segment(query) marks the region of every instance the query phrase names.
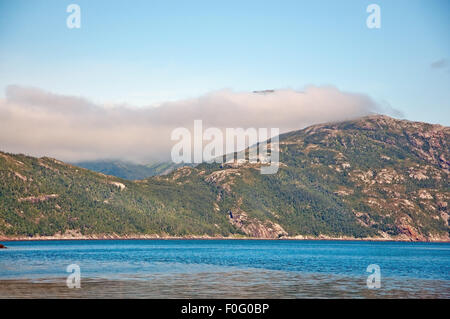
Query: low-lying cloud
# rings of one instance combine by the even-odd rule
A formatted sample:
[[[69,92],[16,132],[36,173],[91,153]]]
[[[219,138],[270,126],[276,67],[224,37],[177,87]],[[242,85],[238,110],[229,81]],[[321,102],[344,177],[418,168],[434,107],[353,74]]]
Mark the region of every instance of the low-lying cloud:
[[[119,159],[137,162],[146,162],[152,160],[169,160],[170,151],[175,142],[170,140],[170,133],[177,127],[192,128],[194,120],[202,120],[204,128],[210,127],[227,128],[279,128],[281,133],[302,128],[311,124],[351,119],[373,113],[383,112],[382,108],[367,95],[344,92],[334,87],[319,87],[311,86],[302,91],[288,90],[280,90],[270,93],[235,92],[230,90],[216,91],[196,98],[164,103],[157,107],[136,107],[125,105],[106,106],[97,104],[83,98],[56,94],[35,88],[10,86],[6,90],[5,99],[0,99],[0,150],[15,153],[23,153],[35,156],[48,156],[71,162],[104,159]]]

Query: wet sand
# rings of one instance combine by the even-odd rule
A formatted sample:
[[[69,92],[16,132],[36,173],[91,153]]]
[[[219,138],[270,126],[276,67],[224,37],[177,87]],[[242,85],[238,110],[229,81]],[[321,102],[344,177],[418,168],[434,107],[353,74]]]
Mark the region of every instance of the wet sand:
[[[148,276],[144,278],[131,278],[126,280],[102,279],[82,279],[80,289],[66,287],[66,278],[47,280],[21,280],[13,279],[0,281],[0,298],[443,298],[450,299],[450,285],[449,281],[429,280],[392,280],[385,278],[380,289],[368,289],[365,282],[365,278],[339,277],[324,275],[313,275],[293,274],[285,272],[271,271],[245,272],[246,271],[234,272],[165,275],[161,274]]]

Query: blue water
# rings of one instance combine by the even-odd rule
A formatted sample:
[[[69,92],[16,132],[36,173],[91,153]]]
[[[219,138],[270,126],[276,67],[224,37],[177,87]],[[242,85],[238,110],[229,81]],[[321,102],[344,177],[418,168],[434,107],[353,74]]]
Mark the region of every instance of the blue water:
[[[66,267],[71,264],[77,264],[81,267],[82,278],[112,280],[153,280],[160,278],[185,278],[192,275],[202,279],[217,273],[213,280],[220,281],[224,274],[253,274],[242,276],[241,281],[248,277],[249,285],[257,282],[268,287],[287,281],[291,278],[326,278],[330,279],[345,278],[363,286],[368,275],[366,269],[369,264],[379,264],[384,283],[389,284],[391,289],[403,289],[401,282],[409,282],[408,290],[415,289],[411,284],[415,280],[423,280],[428,283],[440,282],[431,290],[446,297],[450,292],[450,244],[446,243],[361,242],[355,241],[296,241],[208,240],[78,240],[76,241],[22,241],[5,243],[8,249],[0,250],[0,280],[54,280],[67,277]]]

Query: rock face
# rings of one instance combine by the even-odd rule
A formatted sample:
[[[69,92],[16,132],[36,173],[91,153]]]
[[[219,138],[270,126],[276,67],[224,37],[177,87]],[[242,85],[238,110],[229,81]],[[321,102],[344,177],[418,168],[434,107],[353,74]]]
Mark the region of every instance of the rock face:
[[[18,201],[21,202],[26,202],[37,203],[46,201],[52,199],[58,198],[59,195],[57,194],[50,194],[48,195],[32,196],[24,198],[19,198]]]
[[[240,211],[235,211],[230,219],[231,224],[240,230],[242,230],[248,237],[263,238],[274,239],[281,238],[289,234],[279,225],[271,221],[261,222],[260,220],[253,218],[249,218],[247,213]]]
[[[0,249],[6,249],[7,247],[2,244],[0,244]]]
[[[176,236],[193,237],[212,237],[243,236],[255,238],[344,239],[417,240],[424,241],[450,241],[448,204],[450,197],[450,189],[448,181],[450,128],[431,124],[399,120],[384,116],[370,116],[352,121],[316,125],[280,136],[280,169],[276,175],[260,175],[260,164],[237,163],[217,164],[201,164],[196,167],[182,167],[165,176],[158,176],[134,182],[93,172],[48,158],[38,159],[21,155],[0,153],[0,238],[65,236],[85,238],[154,237]]]

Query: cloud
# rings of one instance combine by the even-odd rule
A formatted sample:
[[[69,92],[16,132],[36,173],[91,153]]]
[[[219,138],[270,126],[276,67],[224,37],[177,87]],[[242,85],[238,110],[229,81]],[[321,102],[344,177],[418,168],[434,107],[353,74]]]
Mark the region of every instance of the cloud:
[[[430,64],[431,68],[437,69],[441,69],[447,67],[448,63],[447,59],[443,59],[445,58],[438,60]]]
[[[66,161],[74,162],[83,160],[118,159],[140,162],[152,160],[169,160],[170,151],[175,142],[170,140],[170,134],[177,126],[192,129],[194,120],[203,120],[203,127],[234,128],[279,128],[281,133],[302,128],[317,123],[350,119],[373,113],[383,112],[383,108],[366,95],[340,91],[334,87],[324,87],[308,86],[303,91],[287,90],[277,90],[271,93],[262,94],[227,90],[216,91],[196,98],[164,103],[157,107],[135,107],[127,105],[108,106],[96,104],[84,98],[56,94],[35,88],[16,86],[9,86],[6,90],[5,99],[0,100],[0,150],[9,152],[29,154],[35,156],[50,156]]]

